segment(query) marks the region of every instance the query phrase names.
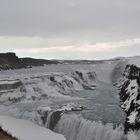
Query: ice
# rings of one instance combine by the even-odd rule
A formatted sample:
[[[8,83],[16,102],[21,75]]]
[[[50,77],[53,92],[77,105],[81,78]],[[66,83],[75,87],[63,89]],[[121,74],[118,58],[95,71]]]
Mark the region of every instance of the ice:
[[[0,80],[0,85],[7,84],[13,84],[19,81],[13,80]]]

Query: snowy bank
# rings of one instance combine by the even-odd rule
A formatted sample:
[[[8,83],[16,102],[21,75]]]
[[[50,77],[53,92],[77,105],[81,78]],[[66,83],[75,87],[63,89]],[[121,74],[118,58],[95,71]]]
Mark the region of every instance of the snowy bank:
[[[66,140],[63,135],[57,134],[55,133],[50,130],[39,126],[29,121],[18,119],[6,116],[0,116],[0,127],[6,132],[12,136],[15,137],[20,140],[40,140],[38,139],[44,140],[48,140],[46,139],[51,140],[49,139],[54,140]]]

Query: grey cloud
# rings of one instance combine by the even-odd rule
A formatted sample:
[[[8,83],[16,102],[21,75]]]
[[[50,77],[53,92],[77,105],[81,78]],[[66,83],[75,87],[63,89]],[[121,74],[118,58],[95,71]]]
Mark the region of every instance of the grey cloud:
[[[36,36],[52,38],[57,38],[57,36],[61,37],[78,38],[84,39],[88,41],[103,41],[114,40],[132,37],[136,37],[140,35],[140,27],[139,29],[140,21],[140,1],[138,0],[78,0],[0,0],[0,34],[1,36],[5,35],[10,36]]]

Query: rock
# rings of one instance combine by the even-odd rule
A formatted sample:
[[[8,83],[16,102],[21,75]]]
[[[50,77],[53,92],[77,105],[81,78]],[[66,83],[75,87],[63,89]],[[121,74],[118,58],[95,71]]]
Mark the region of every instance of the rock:
[[[19,58],[18,55],[17,57],[15,53],[10,52],[8,53],[0,53],[0,70],[4,70],[15,69],[27,68],[31,68],[33,66],[42,66],[50,64],[58,64],[59,62],[55,60],[48,60],[42,59],[26,58]]]
[[[120,98],[122,103],[121,107],[123,108],[127,115],[127,118],[125,124],[125,131],[129,131],[130,129],[135,130],[140,130],[140,68],[134,65],[127,65],[125,70],[123,74],[124,79],[125,79],[121,87],[120,92]]]
[[[28,66],[21,60],[21,59],[17,57],[15,53],[0,53],[0,70],[16,69],[25,68]]]

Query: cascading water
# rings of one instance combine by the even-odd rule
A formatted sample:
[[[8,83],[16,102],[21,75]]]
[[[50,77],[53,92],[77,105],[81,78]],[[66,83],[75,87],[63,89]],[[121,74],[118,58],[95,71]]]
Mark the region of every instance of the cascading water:
[[[61,118],[61,114],[64,112],[60,111],[53,111],[55,112],[50,112],[47,118],[47,120],[45,126],[46,127],[52,130],[53,130],[60,119]]]
[[[68,140],[139,140],[139,134],[138,134],[134,132],[130,132],[126,135],[124,134],[124,130],[123,125],[119,125],[115,126],[114,124],[110,123],[103,124],[102,122],[96,121],[92,121],[85,119],[80,115],[72,114],[70,113],[64,114],[64,111],[57,110],[57,111],[49,111],[46,119],[45,127],[46,127],[52,130],[57,133],[64,135],[67,139]]]
[[[127,139],[125,135],[124,136],[123,126],[114,127],[113,124],[105,124],[105,125],[100,122],[92,122],[88,120],[86,120],[77,115],[63,115],[62,117],[54,129],[55,132],[62,134],[69,140],[125,140]]]

